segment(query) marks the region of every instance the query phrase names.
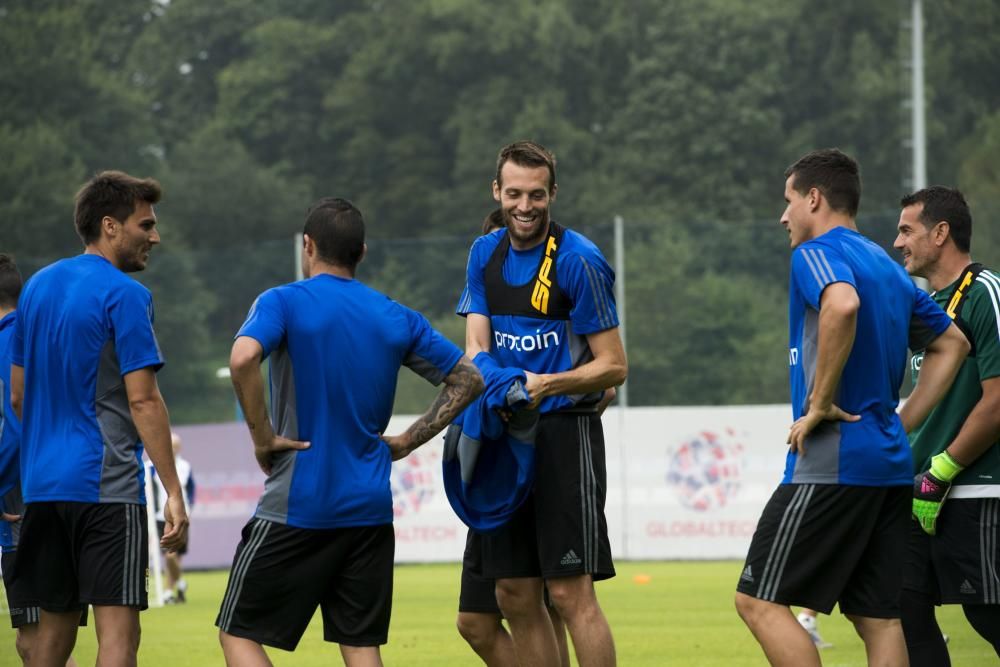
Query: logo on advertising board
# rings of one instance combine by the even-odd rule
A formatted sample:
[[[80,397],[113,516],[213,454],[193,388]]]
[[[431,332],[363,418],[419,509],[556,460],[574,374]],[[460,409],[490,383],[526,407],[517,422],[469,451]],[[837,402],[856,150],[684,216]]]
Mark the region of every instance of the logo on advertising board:
[[[668,450],[668,466],[665,483],[672,489],[683,506],[696,511],[706,511],[725,507],[739,492],[743,467],[743,446],[737,439],[733,429],[727,428],[720,432],[705,430],[687,438]]]
[[[420,508],[433,498],[441,465],[439,451],[429,449],[425,451],[416,451],[405,458],[392,464],[390,484],[393,501],[393,514],[396,519],[419,512]]]

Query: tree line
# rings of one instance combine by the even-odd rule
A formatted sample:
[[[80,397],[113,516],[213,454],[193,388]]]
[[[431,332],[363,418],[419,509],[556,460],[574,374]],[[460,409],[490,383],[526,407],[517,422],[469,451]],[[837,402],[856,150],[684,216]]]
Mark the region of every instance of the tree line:
[[[216,0],[19,0],[0,3],[0,156],[0,251],[13,252],[26,272],[80,249],[71,224],[72,194],[93,172],[111,167],[160,179],[167,195],[157,210],[164,238],[146,273],[135,276],[154,290],[158,333],[168,361],[159,378],[176,421],[211,421],[233,416],[232,391],[214,372],[226,364],[231,340],[257,292],[294,277],[293,240],[310,202],[326,194],[350,198],[367,216],[370,253],[358,277],[422,312],[459,343],[464,323],[452,313],[462,285],[467,249],[494,203],[489,192],[497,149],[511,140],[532,137],[557,153],[559,190],[553,217],[593,237],[611,259],[613,216],[626,219],[625,266],[630,399],[634,405],[779,402],[787,401],[787,239],[778,225],[784,168],[807,149],[836,145],[858,158],[863,170],[861,229],[888,247],[909,170],[906,54],[909,2],[771,0],[743,3],[721,0],[515,0],[499,5],[468,0]],[[989,0],[925,3],[929,179],[964,189],[976,219],[973,254],[986,264],[1000,258],[1000,233],[988,224],[1000,208],[1000,47],[1000,6]],[[419,381],[403,377],[396,407],[411,410],[425,398]]]

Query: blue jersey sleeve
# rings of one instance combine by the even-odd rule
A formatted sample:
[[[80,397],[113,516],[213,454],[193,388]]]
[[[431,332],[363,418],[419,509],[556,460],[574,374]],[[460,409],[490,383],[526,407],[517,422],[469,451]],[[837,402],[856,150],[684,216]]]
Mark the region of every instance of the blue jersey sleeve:
[[[431,326],[425,317],[415,311],[404,307],[411,336],[411,345],[403,364],[435,385],[440,384],[463,355],[460,349]]]
[[[109,303],[108,314],[112,325],[116,352],[121,374],[124,375],[142,368],[152,367],[156,370],[163,366],[164,361],[157,342],[153,328],[153,306],[151,293],[140,284],[131,281],[124,288],[115,291]]]
[[[819,310],[822,293],[828,285],[838,282],[844,282],[857,289],[854,272],[834,248],[817,244],[806,244],[796,248],[792,255],[792,277],[807,303],[815,309]]]
[[[467,267],[467,281],[456,309],[456,313],[463,316],[472,313],[480,314],[488,317],[490,314],[486,298],[484,276],[486,263],[489,259],[488,249],[485,240],[489,236],[479,237],[473,245],[470,251]]]
[[[596,246],[589,246],[566,254],[558,259],[560,287],[569,294],[573,304],[570,317],[574,333],[585,335],[613,328],[619,325],[614,293],[614,272]]]
[[[22,317],[17,317],[14,324],[13,330],[9,344],[9,351],[10,363],[23,367],[24,365],[24,332],[23,334],[24,323]]]
[[[930,343],[947,329],[952,321],[945,311],[938,306],[923,290],[913,287],[913,308],[909,332],[909,346],[911,350],[917,351],[924,350]]]
[[[235,337],[245,336],[253,338],[261,344],[265,358],[280,345],[285,336],[286,328],[286,321],[284,304],[277,290],[273,288],[263,293],[256,299],[249,312],[246,320]]]

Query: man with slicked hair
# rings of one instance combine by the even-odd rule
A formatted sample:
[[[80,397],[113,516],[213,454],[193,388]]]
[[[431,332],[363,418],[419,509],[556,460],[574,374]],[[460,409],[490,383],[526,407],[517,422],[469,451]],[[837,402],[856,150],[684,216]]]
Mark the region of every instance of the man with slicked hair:
[[[900,622],[901,570],[909,524],[912,466],[905,430],[922,421],[947,389],[969,348],[965,338],[949,319],[883,250],[859,233],[855,222],[862,188],[857,162],[837,149],[821,149],[805,154],[785,171],[785,208],[780,220],[792,245],[789,322],[789,365],[793,417],[784,476],[760,517],[737,588],[736,608],[772,664],[799,667],[821,665],[816,646],[788,607],[797,605],[829,614],[836,603],[864,641],[869,665],[907,665],[907,655]],[[928,382],[917,388],[897,416],[898,392],[905,371],[908,347],[927,349]]]

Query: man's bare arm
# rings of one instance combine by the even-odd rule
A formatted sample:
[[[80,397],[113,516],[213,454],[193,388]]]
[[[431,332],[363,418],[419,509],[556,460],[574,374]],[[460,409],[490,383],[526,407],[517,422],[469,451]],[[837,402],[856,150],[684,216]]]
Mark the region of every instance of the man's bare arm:
[[[961,429],[946,451],[960,466],[967,467],[973,463],[1000,439],[1000,376],[981,381],[983,395],[966,419]]]
[[[23,367],[16,364],[11,364],[10,373],[11,386],[10,390],[11,394],[11,404],[15,414],[19,419],[23,419],[24,377],[24,371]]]
[[[263,357],[263,348],[256,339],[246,336],[240,336],[235,341],[231,351],[230,366],[231,380],[254,445],[254,454],[260,467],[264,473],[270,475],[272,468],[272,455],[276,452],[291,449],[307,449],[310,443],[292,440],[276,435],[267,413],[263,382],[260,367]]]
[[[818,325],[817,360],[812,392],[809,397],[809,410],[792,425],[788,439],[792,451],[805,453],[804,442],[809,433],[824,420],[858,421],[859,417],[847,414],[833,403],[835,392],[840,382],[844,366],[852,349],[856,333],[857,317],[860,301],[855,288],[848,283],[838,282],[827,286],[821,295]]]
[[[951,324],[945,332],[932,341],[925,351],[921,365],[919,379],[916,386],[899,413],[904,429],[909,433],[921,424],[950,387],[970,349],[969,344],[965,336],[955,324]]]
[[[159,391],[154,370],[148,367],[133,371],[123,376],[131,414],[141,439],[167,494],[167,498],[164,507],[165,531],[160,543],[164,549],[174,551],[185,544],[188,522],[171,444],[169,417],[164,401]]]
[[[397,436],[386,436],[382,439],[390,446],[393,460],[401,459],[420,446],[428,441],[452,422],[484,389],[484,381],[478,369],[468,358],[463,356],[444,379],[445,385],[428,410],[422,415],[403,433]]]
[[[470,359],[474,359],[480,351],[489,353],[491,349],[492,331],[491,323],[489,317],[475,313],[469,313],[466,318],[466,356]]]
[[[532,399],[531,407],[536,407],[545,397],[554,395],[583,394],[601,391],[621,384],[626,380],[628,369],[625,354],[617,327],[587,335],[588,344],[594,357],[591,361],[569,371],[549,374],[538,374],[527,372],[526,390]]]

